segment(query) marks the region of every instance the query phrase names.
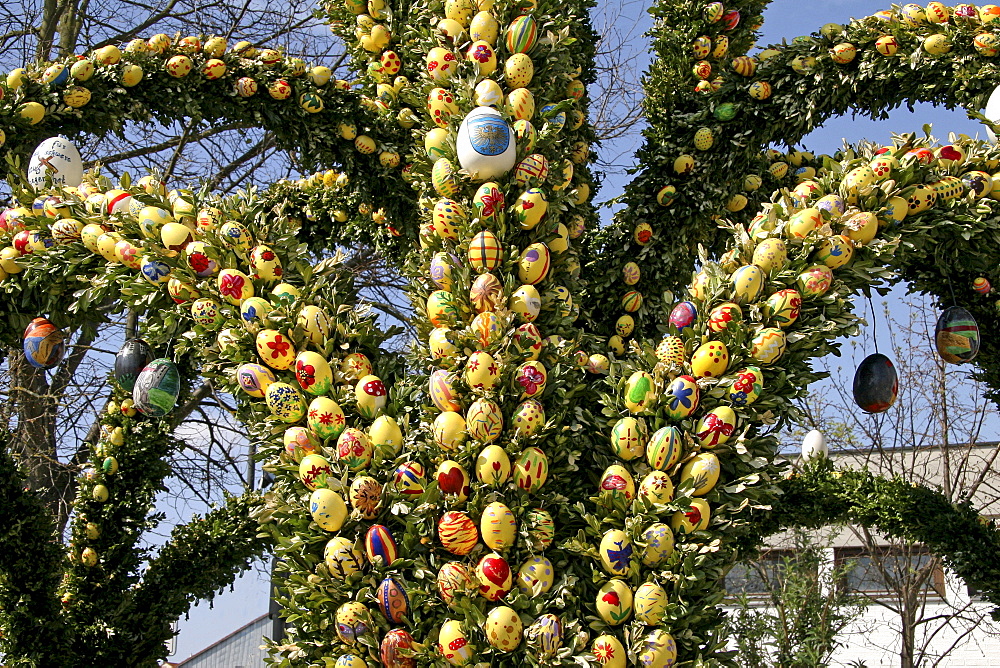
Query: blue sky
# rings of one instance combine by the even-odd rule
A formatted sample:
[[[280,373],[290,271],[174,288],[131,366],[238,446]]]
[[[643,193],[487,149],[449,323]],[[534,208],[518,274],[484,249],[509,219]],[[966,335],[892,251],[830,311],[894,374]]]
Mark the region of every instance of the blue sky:
[[[949,132],[986,135],[981,125],[968,119],[963,111],[949,111],[926,105],[917,105],[913,112],[903,109],[894,110],[889,120],[876,122],[865,118],[842,117],[833,120],[807,138],[803,146],[817,153],[833,152],[846,140],[853,143],[863,138],[887,142],[890,132],[919,131],[924,124],[933,124],[935,136],[946,138]],[[233,590],[219,597],[211,609],[206,603],[193,609],[188,620],[181,620],[174,661],[185,658],[267,611],[267,584],[262,567],[242,578]],[[865,0],[774,0],[765,16],[762,44],[771,43],[809,33],[830,22],[845,23],[852,17],[862,17],[888,7],[890,3]],[[874,339],[887,342],[889,337],[886,320],[879,314],[874,332],[867,330],[858,337],[853,361],[848,358],[841,363],[848,370],[825,383],[849,383],[855,362],[874,350]],[[623,0],[623,4],[614,5],[613,23],[637,36],[649,25],[644,3]],[[621,154],[629,155],[641,139],[634,133],[601,148],[602,154],[609,159]],[[620,174],[610,174],[605,182],[599,199],[606,200],[620,194],[626,179]],[[897,287],[886,299],[891,312],[898,317],[909,318],[909,313],[902,305],[906,289]],[[638,37],[625,46],[634,58],[648,61],[647,44]],[[824,392],[831,386],[818,383],[813,391]],[[996,438],[994,429],[983,438]],[[882,343],[882,352],[886,352],[888,344]],[[601,24],[603,18],[599,15],[595,23]]]

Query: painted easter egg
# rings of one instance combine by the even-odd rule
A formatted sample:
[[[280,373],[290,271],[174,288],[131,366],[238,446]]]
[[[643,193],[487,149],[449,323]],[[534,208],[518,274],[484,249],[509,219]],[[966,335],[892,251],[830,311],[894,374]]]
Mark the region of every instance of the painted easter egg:
[[[280,259],[274,251],[269,246],[263,245],[258,245],[251,250],[250,257],[250,266],[253,271],[254,278],[269,281],[276,280],[282,276],[283,271]]]
[[[220,304],[214,300],[206,298],[202,298],[193,302],[191,308],[191,315],[197,325],[204,327],[210,330],[215,330],[221,327],[227,319],[220,311]]]
[[[333,372],[325,358],[321,355],[311,351],[302,351],[295,356],[294,366],[296,379],[303,390],[314,395],[325,395],[331,387],[333,382]]]
[[[513,545],[517,532],[516,522],[512,512],[507,506],[499,502],[493,502],[484,507],[480,522],[480,531],[484,543],[493,550],[501,551]]]
[[[765,274],[769,274],[776,269],[779,270],[783,268],[787,262],[787,249],[785,243],[781,239],[775,238],[769,238],[760,242],[755,249],[753,255],[752,263],[760,268]]]
[[[480,273],[491,271],[498,266],[503,256],[502,246],[495,235],[490,230],[484,230],[477,233],[470,242],[468,250],[470,265]]]
[[[514,465],[514,482],[520,488],[530,493],[538,490],[547,481],[549,466],[547,457],[543,451],[535,446],[524,449]]]
[[[736,302],[741,303],[755,302],[763,287],[764,275],[760,268],[753,264],[742,266],[734,272],[731,278],[732,288]]]
[[[333,664],[334,668],[366,668],[367,664],[359,656],[352,654],[345,654],[338,657],[337,662]]]
[[[742,369],[736,373],[736,378],[728,390],[728,397],[733,406],[748,406],[758,399],[763,389],[763,374],[758,367],[750,366]]]
[[[505,43],[509,52],[514,53],[527,53],[534,47],[537,37],[537,23],[533,16],[529,15],[522,15],[513,20],[509,25],[505,33]]]
[[[520,227],[526,230],[535,228],[540,223],[547,213],[548,207],[548,199],[544,191],[539,188],[529,188],[522,193],[518,197],[511,209],[515,216]]]
[[[428,343],[433,359],[448,359],[458,355],[458,349],[447,335],[453,331],[445,327],[438,327],[433,330],[428,338]]]
[[[693,413],[698,406],[700,396],[700,392],[695,379],[691,376],[683,375],[674,379],[665,391],[664,396],[667,406],[667,415],[676,420],[682,419]]]
[[[534,596],[550,591],[554,583],[554,569],[550,560],[542,556],[531,556],[520,566],[517,576],[517,587],[520,592]]]
[[[503,424],[502,411],[497,403],[488,399],[477,399],[468,409],[465,420],[468,432],[473,439],[484,442],[490,442],[499,437]]]
[[[612,451],[617,456],[627,462],[642,456],[646,446],[646,432],[645,427],[638,419],[631,417],[626,417],[619,420],[612,429],[611,438]]]
[[[360,638],[368,633],[372,627],[368,609],[364,604],[357,601],[348,601],[340,606],[335,613],[336,632],[339,639],[344,643],[353,644]]]
[[[136,409],[142,413],[154,417],[161,417],[171,411],[175,405],[180,391],[180,375],[176,366],[173,362],[165,358],[159,358],[148,363],[139,374],[135,381],[132,396]]]
[[[303,457],[299,464],[298,473],[300,481],[310,490],[314,490],[326,487],[326,480],[332,473],[328,460],[320,454],[311,454]]]
[[[612,626],[616,626],[624,623],[631,617],[633,605],[633,593],[626,583],[619,579],[611,579],[599,588],[597,595],[596,604],[597,612],[604,621]]]
[[[804,298],[815,297],[821,296],[827,292],[832,285],[833,275],[830,267],[825,265],[815,265],[800,274],[797,280],[797,286]]]
[[[286,429],[283,435],[283,445],[286,454],[298,463],[306,455],[315,453],[319,447],[319,441],[309,429],[299,426],[294,426]]]
[[[127,392],[131,392],[140,373],[152,359],[152,348],[142,339],[134,338],[126,341],[116,354],[113,374],[116,381],[121,388]]]
[[[380,609],[387,620],[392,623],[401,623],[408,613],[409,609],[409,600],[404,588],[399,581],[392,577],[386,577],[380,584],[376,591],[376,596]],[[369,536],[372,530],[380,527],[384,531],[384,527],[377,525],[368,531]],[[366,535],[366,546],[368,540]]]
[[[251,297],[254,295],[254,286],[249,276],[235,269],[224,269],[219,272],[217,280],[217,289],[229,302],[235,305],[239,305],[242,301]],[[164,229],[168,229],[165,225]]]
[[[668,426],[657,430],[650,438],[646,447],[646,455],[648,464],[656,470],[665,471],[673,467],[680,458],[683,447],[683,442],[680,431],[676,427]]]
[[[516,159],[516,148],[512,129],[495,108],[480,105],[467,115],[460,125],[456,145],[456,151],[460,165],[475,181],[486,181],[496,179],[502,176],[514,166]]]
[[[766,300],[763,310],[764,317],[770,320],[779,327],[783,329],[792,325],[798,318],[802,301],[800,293],[793,289],[785,289],[774,293]]]
[[[394,418],[383,415],[375,419],[368,431],[368,437],[375,452],[387,458],[391,458],[397,455],[402,447],[403,436],[399,425]]]
[[[348,515],[347,507],[341,495],[327,488],[314,489],[310,496],[309,503],[310,516],[323,530],[331,532],[339,531]]]
[[[656,347],[655,352],[657,359],[666,364],[682,364],[684,360],[684,344],[682,339],[677,336],[671,335],[666,335]]]
[[[154,285],[158,285],[169,281],[171,270],[170,266],[163,262],[153,259],[148,256],[142,256],[140,263],[140,270],[144,278],[150,283]],[[87,228],[92,227],[100,228],[97,226],[86,225],[81,232],[81,240],[86,244],[86,238]]]
[[[718,457],[714,453],[708,452],[697,453],[692,459],[687,461],[681,471],[680,478],[680,484],[690,483],[691,487],[690,495],[697,496],[703,496],[713,489],[719,479],[720,469]]]
[[[608,634],[603,634],[595,639],[591,647],[591,652],[596,658],[599,665],[608,668],[626,668],[627,664],[627,654],[623,645],[615,636]]]
[[[382,487],[375,479],[367,476],[357,476],[352,483],[349,492],[349,499],[352,507],[365,519],[371,520],[377,516],[381,499]]]
[[[677,649],[675,640],[669,633],[661,629],[654,629],[643,639],[637,663],[644,668],[667,668],[675,664],[677,656]]]
[[[366,375],[357,381],[354,392],[358,411],[365,418],[372,419],[384,408],[387,402],[387,391],[383,382],[379,377],[372,375]]]
[[[452,293],[442,290],[438,290],[433,292],[428,296],[426,306],[427,317],[434,326],[439,327],[447,326],[453,324],[458,318],[458,313]]]
[[[700,418],[696,428],[696,436],[699,444],[707,448],[727,443],[735,431],[737,418],[734,411],[729,406],[718,406]]]
[[[62,331],[45,318],[40,317],[32,319],[23,334],[23,349],[26,359],[33,367],[41,369],[49,369],[57,366],[64,356],[65,352],[65,337]]]
[[[191,301],[198,297],[199,293],[194,287],[189,284],[172,277],[167,280],[167,291],[169,295],[174,302],[179,304]],[[144,271],[149,265],[143,265]]]
[[[639,497],[650,504],[665,504],[670,503],[673,499],[674,487],[668,475],[662,471],[653,471],[645,475],[639,486],[638,491]]]
[[[458,107],[451,93],[447,90],[443,88],[438,87],[432,89],[429,93],[427,99],[426,107],[431,116],[433,122],[440,128],[447,129],[451,118],[458,111]]]
[[[634,548],[627,534],[623,530],[614,529],[606,532],[602,538],[599,548],[600,559],[603,567],[610,575],[623,575],[627,574],[631,566]]]
[[[356,382],[361,380],[367,376],[372,375],[374,367],[368,357],[364,353],[355,352],[347,355],[342,359],[340,367],[340,375],[343,382]]]
[[[835,269],[845,265],[852,259],[854,248],[853,242],[846,235],[835,235],[824,239],[814,252],[813,259],[822,263],[830,269]]]
[[[513,573],[507,561],[495,552],[483,556],[478,563],[476,569],[476,575],[480,582],[479,593],[488,600],[493,601],[501,600],[513,587]]]
[[[691,361],[692,374],[695,378],[712,377],[718,377],[725,373],[729,360],[729,354],[726,345],[720,341],[709,341],[699,346],[692,356]]]
[[[523,625],[516,611],[506,606],[498,606],[490,610],[483,626],[483,630],[490,645],[497,649],[506,652],[513,651],[521,642],[523,631]]]
[[[889,409],[894,403],[897,397],[898,389],[898,377],[894,366],[889,358],[883,355],[876,353],[865,358],[859,366],[856,372],[853,385],[854,398],[859,407],[870,413],[880,413]]]
[[[511,310],[518,314],[522,322],[533,322],[538,316],[541,310],[541,296],[536,288],[532,285],[523,285],[513,292],[508,303]]]
[[[512,341],[517,350],[523,354],[527,354],[527,359],[532,360],[538,359],[544,344],[539,330],[534,324],[526,323],[516,327]]]
[[[600,480],[599,487],[600,492],[610,492],[612,497],[620,495],[629,502],[635,497],[636,490],[633,477],[626,468],[618,464],[611,464],[604,472]]]
[[[511,463],[505,450],[497,445],[489,445],[481,451],[477,458],[476,465],[476,471],[477,479],[484,484],[499,485],[503,483],[509,478],[511,471]]]
[[[348,427],[339,436],[337,442],[337,450],[339,461],[347,465],[351,471],[358,471],[365,468],[371,463],[373,448],[370,441],[365,433],[355,428]]]
[[[646,582],[639,586],[634,595],[634,613],[636,620],[646,625],[655,626],[661,623],[668,601],[666,591],[659,585],[653,582]]]
[[[762,363],[767,364],[773,363],[779,359],[785,351],[787,342],[784,332],[780,329],[776,328],[762,328],[755,334],[750,343],[752,357]]]
[[[276,378],[271,370],[259,364],[253,363],[244,363],[237,369],[236,376],[237,381],[241,388],[249,395],[255,398],[264,398],[268,386],[276,381]]]
[[[486,273],[480,275],[474,280],[469,293],[470,301],[477,312],[494,311],[496,308],[504,303],[503,286],[499,279],[494,275],[490,273]]]
[[[520,365],[516,371],[514,377],[514,386],[522,392],[522,398],[531,398],[539,396],[544,392],[547,380],[547,372],[545,367],[541,362],[535,361],[529,361]]]
[[[709,505],[708,502],[701,498],[693,498],[687,511],[677,511],[673,516],[671,522],[671,527],[675,532],[688,533],[705,529],[709,524],[711,518]]]
[[[523,436],[530,436],[538,433],[545,423],[545,413],[544,408],[540,402],[534,399],[530,399],[523,402],[517,406],[512,417],[513,424],[516,432]]]
[[[45,185],[46,177],[51,177],[53,185],[61,185],[75,187],[81,185],[83,173],[83,165],[81,156],[74,144],[64,137],[52,137],[41,142],[32,153],[29,160],[27,172],[27,181],[37,189]]]
[[[265,363],[273,369],[284,370],[291,368],[296,360],[296,353],[290,340],[285,334],[273,329],[263,329],[257,335],[255,341],[256,350]]]
[[[972,290],[978,294],[988,294],[991,289],[991,283],[984,277],[978,277],[972,281]]]
[[[530,121],[535,112],[535,102],[534,97],[530,90],[526,88],[518,88],[509,92],[506,99],[505,111],[517,120],[523,120]]]
[[[708,328],[714,332],[720,332],[724,330],[732,324],[741,322],[743,318],[742,310],[739,305],[734,302],[726,302],[713,308],[709,315]]]
[[[655,381],[651,375],[642,371],[635,371],[627,380],[623,392],[623,397],[626,408],[633,413],[644,413],[650,410],[655,402],[657,395]]]
[[[346,427],[345,415],[339,404],[328,397],[317,397],[309,403],[307,411],[307,422],[310,429],[321,439],[337,438]]]
[[[438,522],[438,537],[443,547],[453,554],[463,556],[472,551],[478,541],[479,535],[475,524],[466,514],[459,511],[447,511]]]
[[[523,283],[533,285],[542,281],[548,274],[551,263],[551,254],[545,243],[537,242],[529,245],[521,253],[519,260],[518,276]]]
[[[669,322],[677,328],[679,332],[683,332],[684,329],[693,325],[697,320],[697,309],[693,302],[685,301],[677,304],[672,310],[669,316]]]
[[[515,181],[518,185],[523,187],[530,184],[540,183],[544,181],[548,175],[549,169],[547,158],[540,154],[529,154],[517,164],[514,174]]]
[[[474,576],[464,564],[456,561],[452,561],[444,564],[438,572],[437,579],[438,592],[442,599],[447,605],[451,606],[455,600],[457,594],[468,594],[479,584],[474,581]]]
[[[437,466],[436,479],[439,488],[443,494],[452,497],[460,503],[466,500],[470,492],[470,478],[463,466],[453,460],[446,460]],[[446,415],[458,415],[456,414],[442,414]]]
[[[379,657],[385,668],[416,668],[417,662],[410,654],[414,649],[415,641],[409,633],[402,629],[392,629],[386,633],[379,646]]]
[[[475,650],[463,628],[461,622],[454,620],[446,620],[441,626],[438,636],[438,649],[450,665],[463,666],[474,657]]]
[[[529,544],[532,550],[537,551],[543,551],[551,545],[555,537],[555,525],[551,514],[547,511],[541,508],[533,508],[526,513],[525,520],[529,528]]]
[[[497,82],[491,79],[485,79],[477,84],[474,90],[474,101],[478,106],[499,107],[503,104],[504,100],[503,90]],[[495,53],[491,47],[487,50],[480,51],[480,55],[489,63],[491,58],[495,61]],[[497,63],[492,62],[494,69]],[[470,46],[470,52],[475,53]],[[481,68],[481,64],[477,62],[477,65]],[[524,147],[524,143],[519,142]],[[517,137],[519,141],[521,137]]]
[[[461,410],[461,404],[454,388],[454,378],[448,371],[442,370],[437,370],[432,372],[429,380],[429,394],[434,405],[441,411],[457,411]]]
[[[424,467],[418,462],[411,461],[400,464],[395,470],[393,476],[393,483],[396,490],[401,494],[405,496],[416,496],[424,493],[424,486],[426,475]]]
[[[980,343],[980,335],[978,326],[972,315],[964,308],[957,306],[951,306],[942,313],[937,321],[935,329],[935,343],[938,354],[948,363],[957,364],[968,362],[975,358],[979,351]]]
[[[265,401],[272,414],[280,420],[287,423],[294,423],[306,415],[306,407],[304,398],[298,389],[286,383],[276,382],[269,385],[265,392]]]
[[[459,191],[460,185],[453,164],[446,158],[440,158],[434,164],[432,170],[431,181],[435,191],[440,197],[454,197]]]

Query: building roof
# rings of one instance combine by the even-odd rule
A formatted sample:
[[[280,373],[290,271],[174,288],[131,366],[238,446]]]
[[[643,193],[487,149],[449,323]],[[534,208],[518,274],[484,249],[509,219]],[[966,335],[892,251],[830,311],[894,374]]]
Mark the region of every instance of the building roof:
[[[262,638],[270,629],[272,622],[269,614],[265,613],[197,653],[175,665],[179,668],[257,668],[263,666],[266,653],[262,648]]]

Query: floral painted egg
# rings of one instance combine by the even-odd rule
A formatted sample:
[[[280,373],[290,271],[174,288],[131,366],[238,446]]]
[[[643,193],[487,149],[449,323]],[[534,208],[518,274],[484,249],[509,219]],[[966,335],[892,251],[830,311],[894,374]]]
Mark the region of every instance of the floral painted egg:
[[[373,628],[367,607],[362,603],[355,601],[348,601],[339,607],[335,613],[336,631],[338,638],[346,644],[354,644],[358,639],[367,634]]]
[[[385,577],[380,584],[376,591],[376,597],[378,601],[379,607],[383,614],[390,623],[401,623],[407,615],[409,610],[409,600],[404,588],[395,578]],[[370,536],[372,529],[376,529],[381,525],[377,525],[368,531]],[[366,546],[368,540],[366,536]]]
[[[841,235],[835,235],[824,239],[814,252],[813,259],[822,263],[831,269],[835,269],[845,265],[852,259],[854,248],[854,244],[847,236]]]
[[[752,263],[760,268],[765,274],[769,274],[776,269],[779,270],[783,269],[787,262],[787,249],[785,243],[781,239],[775,238],[769,238],[760,242],[755,249],[753,255]]]
[[[530,399],[523,402],[516,408],[512,417],[515,432],[523,436],[531,436],[538,433],[545,423],[545,413],[544,408],[540,402],[534,399]]]
[[[662,471],[652,471],[644,477],[639,486],[638,493],[639,497],[650,504],[663,504],[670,503],[673,499],[674,487],[668,475]]]
[[[671,522],[671,527],[675,532],[688,533],[695,531],[701,531],[708,527],[711,518],[710,509],[708,502],[701,498],[693,498],[687,511],[677,511],[673,516]]]
[[[680,458],[683,447],[681,433],[676,427],[671,426],[658,429],[650,438],[646,448],[647,461],[654,470],[665,471],[673,467]]]
[[[519,591],[531,596],[535,596],[550,591],[554,583],[554,569],[550,560],[542,556],[531,556],[519,568],[516,585]]]
[[[971,361],[978,354],[980,346],[980,335],[978,326],[972,315],[964,308],[957,306],[951,306],[942,313],[937,321],[935,329],[935,344],[938,353],[942,359],[951,364],[960,364]]]
[[[468,409],[465,420],[469,436],[476,440],[489,443],[499,437],[503,424],[502,411],[497,403],[488,399],[477,399]]]
[[[685,463],[680,475],[680,484],[690,483],[691,487],[690,496],[703,496],[713,489],[718,481],[720,473],[719,458],[711,452],[703,452],[697,454]]]
[[[458,313],[452,293],[442,290],[438,290],[431,293],[428,297],[426,305],[426,309],[427,317],[434,326],[439,327],[447,326],[453,324],[458,318]]]
[[[627,664],[627,654],[623,645],[615,636],[608,634],[603,634],[595,639],[591,647],[591,652],[596,658],[599,665],[608,668],[626,668]]]
[[[142,370],[148,365],[152,358],[152,348],[142,339],[134,338],[126,341],[116,355],[113,374],[116,381],[121,388],[127,392],[132,392],[137,378]],[[263,389],[258,397],[263,398]],[[273,382],[273,374],[270,381]]]
[[[270,329],[263,329],[257,335],[255,341],[256,350],[263,361],[273,369],[284,370],[291,368],[296,358],[296,353],[290,341],[286,335],[276,330]]]
[[[213,330],[220,328],[226,319],[220,312],[220,304],[214,300],[206,298],[202,298],[193,302],[191,308],[191,315],[197,325]]]
[[[522,15],[513,20],[508,27],[505,34],[505,43],[509,52],[514,53],[527,53],[534,47],[537,37],[537,23],[533,16],[529,15]]]
[[[898,377],[894,366],[890,359],[884,355],[876,353],[865,358],[859,366],[854,377],[853,388],[854,401],[867,413],[880,413],[886,411],[895,403],[898,392]]]
[[[607,582],[598,590],[596,602],[597,612],[604,621],[612,626],[616,626],[624,623],[631,617],[633,605],[633,593],[626,583],[619,579],[612,579]]]
[[[381,499],[382,487],[375,479],[367,476],[357,476],[350,486],[349,499],[353,508],[365,519],[371,520],[377,516]]]
[[[517,314],[523,322],[533,322],[538,316],[541,310],[541,297],[536,288],[532,285],[522,285],[516,290],[512,294],[509,301],[509,308]]]
[[[499,502],[492,502],[484,508],[480,522],[480,531],[484,543],[493,550],[502,551],[513,545],[517,531],[516,522],[512,512],[507,506]]]
[[[447,511],[438,522],[438,536],[443,547],[453,554],[463,556],[472,551],[478,541],[479,535],[475,523],[464,513],[457,511]]]
[[[480,452],[476,462],[476,471],[477,479],[484,484],[495,485],[503,484],[509,477],[511,472],[511,463],[505,450],[497,445],[489,445]]]
[[[139,412],[152,417],[162,417],[171,411],[175,405],[180,391],[181,380],[179,372],[176,366],[171,360],[163,358],[153,360],[142,369],[135,381],[132,394],[135,407]]]
[[[846,212],[846,204],[841,196],[834,194],[827,194],[816,201],[815,208],[828,213],[833,220],[839,219]]]
[[[348,515],[346,504],[340,494],[329,489],[322,488],[313,490],[310,496],[309,505],[310,514],[312,518],[323,530],[331,532],[339,531]]]
[[[479,75],[486,78],[496,70],[498,64],[496,52],[493,45],[484,40],[476,40],[467,49],[465,54],[466,60],[474,64]],[[477,94],[476,99],[477,104],[481,106],[494,106],[493,99],[481,99]],[[493,81],[488,78],[483,81]],[[502,92],[499,94],[502,99]]]
[[[367,356],[363,353],[355,352],[347,355],[342,359],[340,367],[340,376],[344,382],[354,382],[359,381],[368,376],[373,374],[373,365]]]
[[[555,536],[555,525],[551,514],[541,508],[533,508],[526,513],[525,520],[529,527],[530,548],[535,551],[543,551],[551,545]]]
[[[734,406],[744,406],[752,404],[760,395],[763,389],[763,375],[760,369],[756,367],[751,366],[740,370],[736,374],[736,378],[733,382],[728,391],[728,397]]]
[[[81,239],[81,235],[84,225],[78,221],[70,218],[63,218],[53,223],[50,229],[53,239],[58,244],[66,244]]]
[[[636,620],[648,626],[655,626],[661,623],[668,601],[666,591],[658,584],[651,582],[645,582],[635,591],[633,605]]]
[[[433,329],[428,339],[428,343],[433,359],[448,359],[452,358],[458,354],[458,349],[447,336],[452,330],[444,326]]]
[[[697,378],[722,376],[725,372],[729,361],[729,354],[726,345],[720,341],[709,341],[699,346],[692,356],[691,362],[692,374]]]
[[[675,664],[677,656],[676,642],[669,633],[661,629],[654,629],[642,642],[642,650],[639,654],[638,663],[644,668],[652,668],[669,667]]]
[[[826,293],[832,285],[833,277],[832,270],[825,264],[823,265],[815,265],[809,268],[804,272],[800,274],[797,280],[797,285],[803,297],[819,297]]]
[[[516,159],[516,149],[513,131],[498,111],[490,106],[481,106],[476,108],[467,115],[460,125],[456,145],[456,150],[460,166],[476,181],[487,181],[496,179],[502,176],[514,166]]]
[[[529,360],[537,360],[543,348],[543,342],[541,334],[535,325],[530,323],[526,323],[519,326],[515,331],[512,341],[514,346],[522,353],[526,353]]]
[[[646,442],[646,432],[645,427],[638,419],[631,417],[626,417],[619,420],[612,429],[611,438],[612,451],[617,456],[627,462],[642,456],[645,450]]]
[[[307,411],[307,422],[309,427],[319,438],[324,440],[338,437],[346,426],[345,415],[339,404],[327,397],[317,397],[310,402]]]
[[[602,475],[599,486],[600,492],[610,492],[612,496],[620,495],[630,502],[635,496],[636,489],[633,477],[626,468],[618,464],[612,464],[606,469]]]
[[[695,430],[698,443],[704,447],[708,448],[727,443],[735,431],[737,418],[734,411],[729,406],[720,406],[713,409],[700,419]]]
[[[244,273],[234,269],[224,269],[220,271],[217,280],[217,288],[220,294],[226,298],[229,302],[235,305],[239,305],[242,301],[251,297],[254,295],[254,287],[250,278]]]
[[[515,216],[520,227],[526,230],[534,229],[543,219],[547,213],[548,207],[548,199],[544,191],[539,188],[529,188],[522,193],[518,197],[511,209]]]
[[[695,411],[698,406],[700,396],[700,392],[695,379],[691,376],[683,375],[677,377],[667,388],[664,394],[664,398],[666,402],[668,416],[676,420],[683,419]]]
[[[454,378],[448,371],[442,370],[437,370],[431,373],[429,381],[429,394],[434,405],[441,411],[457,411],[461,410],[461,404],[454,388]]]
[[[741,303],[755,302],[763,287],[764,275],[760,268],[753,264],[742,266],[733,273],[731,279],[733,292],[736,302]]]
[[[762,363],[767,364],[775,362],[782,356],[785,351],[787,342],[784,332],[780,329],[776,328],[761,328],[750,341],[751,353],[752,357]]]
[[[366,434],[360,430],[348,427],[339,436],[337,442],[337,449],[339,461],[347,465],[351,471],[358,471],[367,467],[371,462],[373,451],[371,443]]]
[[[799,292],[793,289],[785,289],[772,294],[765,302],[763,310],[764,317],[770,320],[779,327],[784,329],[792,325],[798,318],[802,299]]]
[[[483,630],[490,645],[497,649],[506,652],[513,651],[521,642],[523,630],[523,625],[517,613],[508,606],[498,606],[490,610],[483,626]]]
[[[655,352],[658,360],[666,364],[682,364],[684,360],[684,345],[683,340],[676,336],[672,335],[666,335],[657,346]]]
[[[333,384],[333,372],[325,358],[317,353],[309,351],[302,351],[296,355],[294,365],[296,379],[303,390],[314,395],[323,395],[327,393]]]
[[[450,665],[461,666],[466,665],[474,656],[475,650],[463,628],[461,622],[454,620],[446,620],[442,625],[438,635],[438,649]]]
[[[677,328],[679,332],[683,332],[684,329],[693,325],[697,320],[697,309],[693,302],[685,301],[677,304],[672,310],[669,317],[669,322]]]
[[[631,566],[634,548],[627,534],[623,530],[614,529],[606,532],[602,538],[599,548],[599,552],[602,565],[607,572],[612,575],[627,575]]]
[[[811,207],[799,211],[794,214],[788,222],[785,230],[788,237],[792,239],[804,239],[822,226],[824,221],[821,213],[818,208]]]
[[[514,378],[515,388],[520,389],[522,393],[521,399],[540,396],[544,391],[547,380],[547,372],[544,365],[540,362],[536,361],[529,361],[520,365],[515,373]]]
[[[473,201],[479,218],[483,220],[492,220],[498,212],[503,210],[505,202],[504,195],[498,184],[494,182],[488,182],[480,186],[475,195]],[[488,234],[492,235],[492,232],[484,231],[477,234],[470,246],[470,254],[472,246],[481,235]],[[481,243],[476,247],[481,249]]]
[[[415,641],[409,633],[402,629],[392,629],[386,633],[380,644],[379,651],[379,658],[385,668],[416,668],[416,660],[409,655],[415,648]]]
[[[290,423],[296,422],[306,415],[306,407],[304,398],[298,389],[286,383],[276,382],[269,385],[265,392],[265,401],[274,416],[283,422]]]
[[[937,200],[938,194],[932,187],[924,185],[917,185],[905,192],[906,196],[909,214],[919,214],[933,207]]]
[[[740,323],[743,317],[741,307],[734,302],[726,302],[713,308],[709,316],[708,326],[711,331],[716,332],[720,332],[724,330],[733,323]]]
[[[316,454],[311,454],[303,457],[299,464],[298,473],[300,481],[310,490],[314,490],[325,487],[327,478],[333,474],[328,461],[324,456]]]
[[[298,426],[294,426],[286,429],[283,435],[283,442],[285,453],[289,456],[296,462],[300,462],[305,455],[315,453],[319,447],[319,442],[310,430],[304,427]]]
[[[543,451],[536,447],[529,447],[524,450],[516,461],[514,469],[514,482],[520,488],[530,493],[538,490],[545,483],[548,476],[549,466],[547,457]]]
[[[488,600],[493,601],[501,600],[513,587],[513,573],[507,561],[495,552],[482,557],[476,566],[476,575],[480,582],[479,593]]]
[[[479,586],[474,580],[474,576],[464,564],[456,561],[452,561],[444,564],[438,572],[437,579],[438,592],[442,599],[450,607],[458,594],[467,594]]]
[[[626,408],[633,413],[644,413],[650,410],[655,402],[657,395],[655,381],[651,375],[642,371],[636,371],[627,379],[623,392],[623,397]]]
[[[395,470],[393,476],[393,483],[396,490],[401,494],[405,496],[415,496],[424,493],[425,473],[425,468],[418,462],[411,461],[400,464]]]
[[[387,402],[387,391],[382,380],[375,375],[366,375],[357,382],[355,390],[356,405],[359,413],[365,418],[372,419],[384,408]]]

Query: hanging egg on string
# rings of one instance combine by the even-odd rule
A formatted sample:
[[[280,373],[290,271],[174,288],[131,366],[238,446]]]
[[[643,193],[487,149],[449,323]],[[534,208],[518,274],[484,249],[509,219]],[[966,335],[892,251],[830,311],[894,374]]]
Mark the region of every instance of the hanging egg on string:
[[[980,345],[980,335],[978,326],[972,315],[964,308],[957,306],[952,306],[944,311],[940,316],[935,326],[935,342],[937,351],[943,360],[952,364],[960,364],[971,361],[978,354]]]
[[[991,285],[989,281],[984,277],[979,277],[974,279],[972,283],[972,288],[976,293],[981,294],[988,294],[991,289]]]
[[[47,318],[37,317],[30,322],[23,335],[23,348],[26,360],[34,367],[41,369],[50,369],[58,365],[65,355],[65,337],[62,331],[56,327]]]
[[[176,366],[170,359],[160,358],[151,362],[142,369],[135,381],[133,391],[133,399],[135,406],[141,413],[154,417],[162,417],[171,411],[175,405],[180,391],[180,375]]]
[[[869,413],[880,413],[889,409],[894,403],[897,397],[898,389],[898,378],[894,365],[888,357],[879,353],[875,353],[865,358],[859,366],[856,372],[853,384],[853,393],[855,401],[859,407]]]

